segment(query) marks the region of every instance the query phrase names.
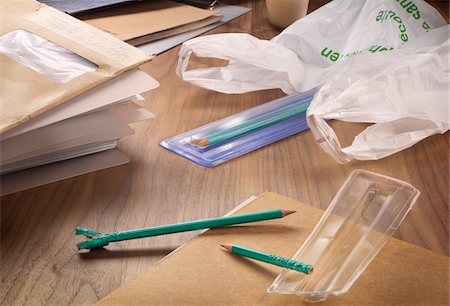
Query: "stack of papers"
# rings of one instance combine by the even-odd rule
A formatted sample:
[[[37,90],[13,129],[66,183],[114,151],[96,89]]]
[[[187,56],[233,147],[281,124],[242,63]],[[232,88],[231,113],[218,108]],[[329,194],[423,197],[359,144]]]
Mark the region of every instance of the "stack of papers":
[[[138,48],[147,54],[159,54],[176,46],[190,39],[209,31],[226,23],[244,14],[248,13],[251,9],[246,7],[231,5],[219,4],[214,6],[213,13],[214,11],[217,15],[221,15],[224,17],[219,21],[214,23],[203,27],[186,32],[174,35],[144,44],[138,46]]]
[[[157,0],[143,2],[128,0],[109,0],[93,1],[81,0],[77,1],[67,0],[38,0],[57,9],[76,16],[82,20],[111,34],[133,45],[137,46],[147,54],[158,54],[199,35],[226,23],[250,11],[252,9],[240,6],[221,4],[216,0],[177,0],[178,4],[173,1]]]
[[[115,149],[119,138],[132,135],[134,131],[128,124],[151,118],[153,114],[135,103],[143,98],[138,94],[158,87],[158,82],[137,68],[104,83],[80,95],[73,98],[1,135],[0,148],[0,171],[2,183],[1,195],[10,193],[96,170],[100,167],[95,164],[80,171],[79,166],[86,163],[85,159],[76,159],[83,156],[109,151],[100,168],[106,168],[129,162],[127,157]],[[61,162],[72,158],[72,168],[63,167],[52,170],[56,166],[48,164]],[[36,181],[36,172],[39,172],[40,179]]]
[[[171,1],[152,1],[148,2],[137,2],[84,14],[78,17],[85,22],[113,35],[122,40],[135,46],[178,34],[198,29],[217,22],[221,20],[222,16],[216,13],[216,11],[197,8],[192,6]]]
[[[0,2],[0,11],[4,12],[3,26],[0,31],[0,83],[2,87],[0,121],[0,194],[6,194],[124,163],[129,159],[116,149],[118,139],[135,133],[128,124],[150,118],[154,115],[135,103],[143,98],[139,94],[157,87],[159,82],[135,67],[151,59],[139,50],[102,31],[64,13],[32,0],[18,0],[11,3]]]

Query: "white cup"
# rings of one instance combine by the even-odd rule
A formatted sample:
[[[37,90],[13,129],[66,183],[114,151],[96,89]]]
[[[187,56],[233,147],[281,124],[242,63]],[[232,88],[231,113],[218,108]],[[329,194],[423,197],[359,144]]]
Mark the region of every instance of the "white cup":
[[[276,27],[282,29],[284,29],[295,21],[303,17],[307,14],[307,10],[309,2],[309,0],[266,0],[266,4],[270,23]]]

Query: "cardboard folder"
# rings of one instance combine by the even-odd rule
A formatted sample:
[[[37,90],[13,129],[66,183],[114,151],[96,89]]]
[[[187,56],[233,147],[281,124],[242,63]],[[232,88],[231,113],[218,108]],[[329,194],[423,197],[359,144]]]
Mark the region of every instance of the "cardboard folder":
[[[306,305],[299,296],[270,294],[266,291],[281,270],[281,268],[231,254],[220,248],[220,244],[238,244],[290,258],[302,244],[322,215],[323,211],[314,207],[274,193],[265,193],[235,213],[239,214],[276,209],[296,210],[297,212],[284,218],[257,223],[209,230],[178,249],[132,281],[99,301],[97,305],[272,305]],[[449,258],[399,240],[391,238],[348,292],[341,296],[331,296],[319,305],[446,305],[449,299],[449,277],[448,272]]]
[[[146,2],[138,2],[132,3],[82,15],[79,18],[90,24],[111,34],[124,41],[133,45],[137,45],[178,34],[200,28],[216,22],[222,19],[222,16],[216,16],[215,11],[202,9],[170,1],[148,1]]]
[[[2,26],[0,30],[0,45],[5,38],[18,33],[31,35],[62,48],[73,57],[79,57],[92,64],[96,69],[84,73],[64,83],[58,82],[28,65],[23,63],[33,61],[34,55],[45,56],[45,51],[42,55],[29,52],[31,58],[25,58],[21,62],[3,50],[0,54],[0,83],[2,94],[0,98],[1,111],[0,116],[0,133],[5,132],[54,107],[73,97],[150,59],[139,50],[102,31],[64,13],[33,0],[17,0],[15,1],[0,1],[0,10],[2,14]],[[52,64],[55,69],[67,63],[61,62]],[[25,42],[22,47],[26,49],[27,45]],[[53,60],[50,55],[48,61]]]

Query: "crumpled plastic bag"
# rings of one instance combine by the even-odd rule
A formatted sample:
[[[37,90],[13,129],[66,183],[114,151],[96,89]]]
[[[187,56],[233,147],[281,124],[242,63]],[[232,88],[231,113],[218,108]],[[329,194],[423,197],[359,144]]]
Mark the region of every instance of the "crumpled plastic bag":
[[[422,0],[385,0],[371,1],[349,0],[335,0],[296,22],[270,41],[260,40],[247,34],[222,34],[200,37],[184,43],[180,51],[177,72],[185,81],[209,89],[225,93],[243,93],[262,89],[279,88],[288,94],[305,91],[322,84],[307,113],[308,124],[320,145],[338,162],[345,163],[353,159],[372,160],[384,157],[409,147],[428,136],[438,133],[445,133],[449,128],[450,122],[448,110],[449,70],[449,26],[436,10]],[[342,148],[334,132],[326,122],[326,118],[355,122],[375,123],[357,136],[350,147]],[[228,65],[224,67],[212,67],[186,71],[191,54],[228,60]]]

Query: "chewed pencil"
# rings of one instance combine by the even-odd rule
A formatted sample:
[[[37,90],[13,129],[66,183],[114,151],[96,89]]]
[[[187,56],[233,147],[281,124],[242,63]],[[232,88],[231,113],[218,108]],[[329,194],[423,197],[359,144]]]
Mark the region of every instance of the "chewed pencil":
[[[292,211],[277,209],[279,210],[272,210],[245,214],[209,219],[191,221],[182,223],[165,225],[148,228],[102,234],[88,228],[76,227],[76,235],[84,235],[91,239],[77,244],[78,249],[89,249],[101,247],[107,245],[111,242],[141,238],[174,233],[201,229],[222,227],[230,225],[254,222],[286,217],[285,216],[296,212]]]
[[[266,253],[245,247],[234,244],[232,245],[220,245],[224,248],[234,254],[254,259],[260,261],[292,270],[293,270],[307,274],[311,274],[313,271],[313,267],[311,264],[307,264],[294,260],[271,254]]]

